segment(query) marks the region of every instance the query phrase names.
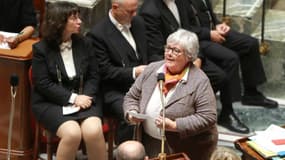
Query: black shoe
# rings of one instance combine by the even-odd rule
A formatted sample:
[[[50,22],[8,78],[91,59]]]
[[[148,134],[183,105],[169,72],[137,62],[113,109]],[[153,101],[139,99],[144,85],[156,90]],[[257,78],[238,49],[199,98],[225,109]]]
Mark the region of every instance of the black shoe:
[[[241,101],[243,105],[250,105],[261,106],[269,108],[276,108],[278,107],[278,103],[275,101],[267,98],[261,94],[256,94],[258,95],[247,95],[243,96]]]
[[[229,113],[231,114],[220,116],[218,119],[218,124],[232,131],[240,133],[245,134],[249,133],[249,129],[246,125],[242,123],[234,113]]]

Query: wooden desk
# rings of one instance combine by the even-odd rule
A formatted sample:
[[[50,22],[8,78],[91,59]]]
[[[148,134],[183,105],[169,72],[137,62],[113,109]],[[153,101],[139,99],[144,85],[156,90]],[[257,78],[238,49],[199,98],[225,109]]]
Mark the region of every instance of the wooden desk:
[[[265,160],[262,156],[257,153],[256,151],[246,144],[246,141],[248,141],[248,138],[246,137],[244,138],[239,139],[234,142],[235,147],[242,152],[243,156],[242,154],[242,159],[245,160]],[[285,125],[280,126],[283,128],[285,128]]]
[[[30,120],[30,90],[28,78],[28,70],[31,63],[32,53],[32,44],[38,40],[36,39],[30,39],[21,43],[16,49],[10,50],[0,49],[0,119],[0,159],[7,159],[8,149],[7,151],[8,138],[9,118],[10,114],[11,102],[10,81],[10,77],[13,72],[19,76],[19,84],[17,88],[17,92],[15,102],[15,109],[13,129],[11,148],[11,160],[31,160],[33,147],[32,138],[33,137],[31,129]]]
[[[246,138],[239,139],[234,142],[235,147],[242,152],[242,159],[245,160],[266,160],[261,156],[259,154],[246,144],[247,139],[248,140],[247,136]]]

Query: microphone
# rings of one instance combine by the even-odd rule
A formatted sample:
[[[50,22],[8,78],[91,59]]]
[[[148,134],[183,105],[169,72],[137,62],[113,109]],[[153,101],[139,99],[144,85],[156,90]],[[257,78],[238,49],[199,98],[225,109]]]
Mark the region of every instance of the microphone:
[[[7,160],[10,160],[11,156],[11,147],[12,133],[13,123],[15,108],[15,102],[16,92],[19,81],[19,80],[18,76],[14,73],[13,73],[10,78],[11,92],[11,107],[9,123],[8,138],[8,149]]]
[[[165,80],[165,76],[164,73],[158,73],[157,78],[157,80],[159,84],[159,88],[161,92],[162,94],[163,92],[163,85]]]
[[[19,81],[19,79],[17,75],[18,74],[13,73],[10,78],[10,84],[13,86],[17,86]]]
[[[158,73],[157,80],[159,84],[159,88],[161,101],[162,109],[162,115],[163,123],[161,133],[161,152],[158,156],[159,160],[166,160],[166,153],[164,151],[165,135],[165,103],[163,91],[163,86],[165,81],[165,77],[164,73]]]
[[[11,95],[14,96],[16,95],[16,91],[19,81],[19,80],[18,76],[14,73],[13,73],[10,78],[11,91]]]

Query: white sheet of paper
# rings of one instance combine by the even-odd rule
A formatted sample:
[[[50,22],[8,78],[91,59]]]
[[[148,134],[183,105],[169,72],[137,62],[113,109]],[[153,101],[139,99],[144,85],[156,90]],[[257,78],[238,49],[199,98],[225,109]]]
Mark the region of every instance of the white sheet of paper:
[[[80,109],[80,107],[77,107],[71,104],[70,105],[64,106],[62,107],[63,115],[67,115],[72,114],[79,111]]]
[[[4,38],[13,37],[18,35],[18,33],[7,32],[1,31],[0,30],[0,34],[4,36]],[[0,43],[0,48],[3,49],[11,49],[9,46],[7,42],[2,42],[4,43]]]
[[[249,139],[250,139],[259,145],[266,149],[277,153],[278,152],[285,151],[285,145],[275,145],[272,141],[272,140],[277,139],[284,139],[285,137],[285,129],[279,126],[272,124],[266,129],[267,130],[257,132],[257,134],[253,136],[249,137]]]
[[[141,119],[147,119],[152,118],[148,115],[139,113],[131,112],[132,111],[128,112],[128,114],[136,118]]]

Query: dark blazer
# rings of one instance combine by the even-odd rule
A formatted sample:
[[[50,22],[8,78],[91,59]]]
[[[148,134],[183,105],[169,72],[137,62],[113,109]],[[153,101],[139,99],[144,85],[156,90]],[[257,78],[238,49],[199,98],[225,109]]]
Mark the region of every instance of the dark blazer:
[[[216,101],[211,86],[207,77],[201,70],[190,64],[189,69],[188,78],[186,82],[183,82],[178,85],[174,93],[165,105],[165,116],[176,121],[178,132],[174,132],[166,131],[166,137],[168,143],[175,153],[184,152],[193,160],[208,160],[210,156],[217,144],[217,137],[216,118],[217,120]],[[164,61],[151,63],[138,78],[125,97],[123,106],[125,115],[129,110],[135,110],[140,113],[145,113],[146,107],[157,84],[157,70],[163,65]]]
[[[204,0],[188,0],[197,10],[197,15],[199,18],[201,22],[200,25],[205,27],[209,27],[209,14],[206,12],[209,11],[210,13],[210,14],[213,24],[216,25],[220,23],[221,23],[217,18],[213,10],[213,8],[211,2],[209,0],[205,0],[206,4],[206,6],[203,1]],[[193,7],[192,10],[193,12]]]
[[[83,79],[83,94],[93,97],[93,101],[92,105],[95,109],[95,104],[99,78],[97,63],[94,55],[92,51],[90,46],[85,39],[73,36],[72,39],[72,47],[74,63],[76,71],[76,76],[71,80],[68,78],[60,52],[59,47],[55,48],[50,47],[47,42],[43,40],[33,45],[33,58],[32,62],[33,72],[33,79],[34,87],[32,97],[32,107],[35,114],[38,119],[40,119],[48,109],[57,109],[61,114],[61,108],[63,105],[67,105],[72,92],[77,92],[78,94],[80,83],[80,77],[84,78]],[[59,76],[62,80],[62,86],[59,82]]]
[[[36,27],[37,23],[36,14],[33,3],[33,0],[1,0],[0,3],[0,31],[15,32],[19,32],[25,27],[30,25]]]
[[[177,6],[181,23],[181,27],[171,12],[163,1],[164,0],[145,0],[142,6],[141,6],[139,14],[143,17],[147,28],[147,36],[149,45],[154,55],[149,59],[152,61],[159,60],[163,59],[164,53],[163,47],[166,43],[166,40],[169,35],[174,32],[179,28],[182,28],[187,30],[191,30],[192,25],[196,19],[189,18],[190,15],[192,15],[191,8],[188,1],[184,0],[176,0],[175,2]],[[203,56],[200,52],[199,57],[203,59]]]
[[[206,7],[204,3],[202,0],[188,0],[188,1],[192,7],[191,8],[189,11],[190,14],[189,17],[193,23],[192,22],[191,31],[195,32],[198,36],[200,41],[203,40],[211,40],[210,37],[210,30],[211,32],[209,16],[211,16],[212,22],[214,26],[220,23],[220,22],[217,18],[213,10],[212,5],[208,0],[205,0],[205,1],[207,5]]]
[[[136,66],[148,63],[147,58],[147,44],[146,40],[144,23],[142,18],[138,17],[134,17],[132,21],[130,30],[134,38],[136,45],[139,58],[138,60],[136,56],[134,50],[121,33],[111,21],[108,15],[93,27],[89,33],[87,33],[87,37],[91,39],[93,43],[94,50],[96,54],[99,65],[100,72],[102,77],[102,84],[104,95],[105,102],[109,103],[115,100],[125,94],[128,90],[134,81],[132,74],[133,67]]]
[[[239,60],[242,74],[242,78],[244,86],[256,87],[256,86],[265,82],[266,78],[265,74],[261,60],[259,50],[258,40],[257,39],[245,34],[234,31],[236,30],[231,29],[225,37],[226,39],[225,43],[219,44],[211,41],[210,37],[210,33],[211,29],[209,25],[209,14],[210,14],[214,26],[221,23],[218,20],[215,14],[210,0],[205,0],[207,5],[206,7],[202,0],[188,0],[189,3],[192,4],[197,11],[197,16],[199,20],[200,24],[193,23],[192,28],[192,32],[199,33],[198,35],[200,42],[200,48],[206,57],[216,57],[212,59],[210,59],[220,66],[225,70],[233,67],[233,65],[222,66],[229,62],[233,62],[232,59]],[[239,74],[238,69],[235,69],[235,71],[232,70],[227,72],[227,75],[232,75],[229,76],[231,89],[232,93],[232,100],[240,100],[241,90]],[[192,19],[194,19],[195,15],[193,12]],[[215,58],[220,58],[216,62]],[[239,58],[236,57],[238,54]],[[208,15],[207,10],[209,13]]]

